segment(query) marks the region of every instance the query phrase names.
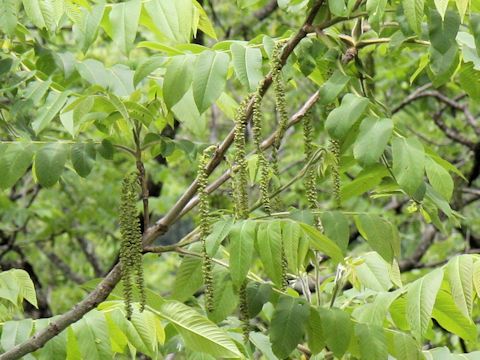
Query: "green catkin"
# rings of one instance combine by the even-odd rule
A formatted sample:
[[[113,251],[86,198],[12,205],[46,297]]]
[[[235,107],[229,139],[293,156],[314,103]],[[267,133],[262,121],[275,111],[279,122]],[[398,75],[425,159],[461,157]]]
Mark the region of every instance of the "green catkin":
[[[271,69],[273,86],[277,111],[279,115],[279,122],[278,129],[275,135],[272,152],[272,166],[274,174],[277,179],[280,179],[278,154],[282,139],[284,136],[287,129],[288,121],[288,116],[286,103],[285,86],[281,73],[282,65],[281,57],[283,46],[283,41],[278,41],[275,45],[272,54]],[[288,285],[288,281],[287,274],[288,264],[282,243],[282,290],[285,291]],[[279,197],[275,197],[274,201],[277,208],[280,208],[280,201]]]
[[[339,167],[340,167],[340,145],[338,141],[331,139],[329,147],[334,159],[334,163],[332,167],[332,173],[333,191],[335,207],[338,209],[341,208],[341,200],[340,187],[341,187]]]
[[[304,181],[309,209],[313,211],[318,210],[317,194],[316,181],[316,173],[314,167],[309,167],[305,176]],[[313,155],[313,130],[311,122],[311,113],[306,113],[303,119],[303,126],[304,148],[305,162],[308,163]],[[323,225],[319,216],[317,215],[315,218],[315,222],[317,229],[323,233],[324,231]]]
[[[142,237],[140,223],[136,207],[137,195],[137,174],[130,174],[125,177],[122,183],[121,200],[119,215],[120,231],[122,239],[120,254],[121,275],[124,290],[125,306],[128,318],[130,319],[133,311],[132,304],[133,278],[135,278],[135,283],[140,293],[140,310],[143,311],[145,304],[145,290],[142,260]]]
[[[257,166],[260,170],[260,181],[259,185],[263,209],[267,215],[271,215],[271,206],[269,194],[269,165],[264,152],[261,147],[261,134],[262,124],[261,101],[262,98],[258,90],[254,95],[252,122],[253,139],[258,156]],[[258,87],[260,90],[263,86],[263,81]]]
[[[234,198],[235,206],[234,210],[236,219],[247,219],[249,211],[248,208],[248,195],[247,191],[248,181],[247,171],[245,133],[247,120],[246,109],[251,97],[247,97],[242,103],[237,111],[235,118],[235,135],[234,140],[235,152],[234,161],[236,165],[236,169],[233,174]],[[242,323],[242,329],[244,337],[244,341],[248,342],[249,331],[250,325],[249,326],[248,305],[246,291],[247,282],[245,281],[241,286],[239,290],[239,307],[240,313],[239,318]]]
[[[237,219],[244,219],[248,217],[248,195],[247,191],[248,181],[248,172],[247,168],[245,134],[247,121],[246,110],[250,98],[248,96],[240,105],[235,117],[235,130],[234,141],[235,153],[234,160],[236,167],[233,175],[234,185],[234,191],[235,213]]]
[[[248,311],[247,292],[246,290],[247,286],[247,282],[245,281],[241,286],[239,290],[239,302],[240,314],[239,318],[242,323],[242,330],[244,341],[246,344],[248,341],[250,328]]]
[[[279,177],[278,153],[281,143],[283,137],[287,128],[288,120],[288,115],[286,106],[285,85],[283,81],[281,70],[282,68],[281,56],[283,47],[283,42],[280,41],[276,43],[272,53],[271,68],[273,86],[275,97],[275,102],[279,118],[279,125],[276,133],[272,151],[272,165],[275,176]]]
[[[205,306],[208,312],[212,312],[214,309],[214,291],[212,269],[213,269],[212,260],[207,251],[206,244],[206,239],[210,233],[211,227],[209,216],[210,210],[210,206],[208,196],[206,189],[208,181],[207,167],[211,153],[216,147],[212,146],[204,150],[199,163],[198,172],[198,190],[199,202],[200,224],[200,237],[202,248],[202,256],[203,260],[202,271],[205,288],[204,295],[205,293]]]

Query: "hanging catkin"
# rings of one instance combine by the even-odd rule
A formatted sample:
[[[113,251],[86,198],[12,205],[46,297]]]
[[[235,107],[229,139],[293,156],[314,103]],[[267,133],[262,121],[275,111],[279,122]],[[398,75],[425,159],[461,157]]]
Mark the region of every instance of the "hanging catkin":
[[[256,150],[258,156],[257,167],[260,171],[260,181],[259,185],[262,205],[264,210],[267,215],[271,215],[271,206],[269,192],[269,165],[264,152],[261,147],[261,132],[263,119],[261,111],[261,102],[262,98],[258,90],[257,91],[254,95],[252,120],[253,128],[252,126],[253,138]],[[261,89],[263,86],[263,80],[259,85],[258,89]]]
[[[304,180],[308,204],[310,210],[314,211],[318,210],[317,194],[316,179],[316,172],[314,167],[310,166],[307,170]],[[311,114],[309,111],[302,119],[303,124],[304,150],[305,162],[307,163],[310,161],[313,155],[313,130],[311,120]],[[317,215],[315,215],[315,222],[317,229],[323,233],[324,231],[322,223],[320,217]]]
[[[331,172],[332,176],[333,187],[334,203],[337,209],[341,208],[341,198],[340,189],[341,185],[340,176],[340,169],[339,171],[340,163],[340,145],[337,140],[331,139],[329,149],[333,157],[333,163]]]
[[[207,167],[211,154],[215,148],[215,146],[211,146],[204,150],[199,163],[198,170],[198,189],[199,203],[200,225],[200,239],[202,247],[202,256],[203,262],[202,271],[205,288],[204,292],[205,296],[205,306],[208,312],[212,312],[214,309],[214,291],[212,269],[212,260],[208,254],[206,244],[206,238],[210,235],[211,227],[209,216],[210,212],[210,206],[208,196],[206,189],[208,181]]]
[[[135,283],[140,294],[140,310],[143,311],[145,306],[145,290],[142,260],[142,237],[140,223],[136,207],[137,195],[137,174],[130,174],[125,177],[122,183],[121,200],[119,215],[120,231],[122,239],[120,254],[120,262],[122,279],[127,316],[130,320],[133,311],[132,306],[133,277],[135,279]]]
[[[242,103],[237,111],[235,119],[235,135],[234,139],[235,153],[234,159],[235,163],[235,170],[233,174],[234,192],[234,207],[236,219],[244,219],[248,218],[248,197],[247,186],[248,186],[245,133],[247,120],[246,109],[251,98],[247,97]],[[247,280],[239,288],[239,303],[240,315],[239,317],[242,322],[242,330],[245,342],[248,342],[249,332],[249,325],[248,306],[246,292]]]
[[[247,121],[246,114],[246,109],[250,98],[247,97],[240,105],[235,116],[235,126],[234,147],[235,153],[234,158],[235,166],[233,175],[234,187],[234,199],[235,215],[237,219],[244,219],[248,217],[248,195],[247,191],[248,181],[248,173],[246,157],[246,151],[245,134]]]
[[[272,166],[275,176],[279,177],[278,153],[281,143],[283,137],[287,128],[288,120],[288,116],[286,106],[285,85],[283,80],[281,71],[282,67],[281,54],[282,54],[283,42],[278,41],[273,49],[271,61],[271,72],[277,112],[279,116],[279,122],[278,129],[275,136],[272,152]]]

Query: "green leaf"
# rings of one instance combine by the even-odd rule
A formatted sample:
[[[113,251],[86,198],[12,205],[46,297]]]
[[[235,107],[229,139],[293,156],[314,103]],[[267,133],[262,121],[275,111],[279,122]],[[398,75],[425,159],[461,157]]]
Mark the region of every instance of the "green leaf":
[[[208,314],[209,319],[217,323],[226,319],[237,307],[237,299],[238,297],[235,293],[233,284],[231,280],[229,272],[225,269],[219,267],[215,267],[213,276],[214,282],[214,297],[213,302],[215,305],[213,311]]]
[[[73,24],[73,32],[80,46],[83,53],[86,53],[97,37],[100,26],[101,21],[103,17],[105,8],[104,4],[101,3],[91,7],[90,11],[84,8],[81,9],[82,15],[81,20]]]
[[[85,177],[89,175],[92,169],[95,162],[96,152],[95,147],[93,143],[77,143],[71,146],[71,158],[73,166],[75,170],[81,177]]]
[[[298,273],[300,269],[302,269],[304,261],[308,247],[308,241],[302,235],[302,231],[300,226],[297,222],[293,221],[282,221],[282,232],[283,246],[286,258],[288,263],[289,269],[294,273]]]
[[[351,128],[362,116],[366,109],[369,103],[368,99],[351,94],[346,94],[343,98],[340,106],[331,111],[326,120],[325,127],[332,138],[342,140],[344,139]]]
[[[29,339],[31,333],[33,328],[33,322],[30,318],[17,321],[8,321],[2,324],[2,335],[0,340],[0,344],[3,350],[8,350],[21,343]]]
[[[456,256],[449,261],[445,269],[445,275],[450,287],[453,298],[456,304],[465,317],[469,318],[472,313],[474,291],[472,278],[473,270],[473,260],[471,255],[462,255],[460,256]]]
[[[478,297],[480,298],[480,261],[476,260],[478,261],[474,262],[473,267],[472,277],[475,289]]]
[[[180,301],[185,301],[197,290],[203,285],[202,268],[202,261],[200,258],[192,257],[184,257],[177,272],[173,286],[172,297]],[[195,245],[188,250],[197,250],[198,253],[200,249],[200,245]]]
[[[434,306],[436,297],[441,285],[443,277],[443,272],[440,268],[431,272],[412,283],[409,287],[406,298],[407,302],[406,307],[406,317],[414,335],[417,339],[421,339],[426,334]]]
[[[452,11],[448,11],[444,20],[437,11],[430,9],[429,26],[429,38],[432,47],[436,49],[439,53],[443,54],[447,53],[452,46],[456,46],[456,38],[460,24],[460,19],[457,13]]]
[[[325,346],[326,340],[326,334],[323,329],[322,324],[322,320],[318,312],[315,308],[311,307],[309,316],[308,321],[306,325],[307,338],[309,347],[313,354],[316,354],[321,352]]]
[[[83,61],[76,64],[76,68],[78,72],[83,79],[89,83],[93,85],[97,84],[106,89],[109,84],[109,73],[103,64],[99,61],[92,59],[87,59]]]
[[[193,351],[205,352],[219,358],[242,358],[242,355],[232,340],[219,328],[213,323],[190,307],[176,301],[165,301],[165,302],[151,310],[174,325],[184,340],[186,347]]]
[[[393,123],[391,119],[387,118],[378,119],[373,117],[367,117],[360,123],[359,133],[354,145],[354,156],[364,167],[376,163],[384,151],[387,144],[390,139],[393,129]]]
[[[429,181],[435,191],[436,191],[441,195],[448,201],[450,200],[453,192],[454,185],[453,180],[448,171],[443,167],[433,160],[429,158],[427,158],[425,170]]]
[[[36,134],[41,132],[55,117],[62,108],[66,102],[69,95],[69,91],[65,91],[60,93],[51,93],[47,100],[47,102],[42,108],[35,120],[32,123],[32,127]]]
[[[387,0],[367,0],[366,7],[367,12],[369,13],[369,17],[368,20],[369,24],[372,24],[372,27],[377,31],[379,30],[380,22],[383,18],[383,17],[387,3]]]
[[[0,13],[0,30],[6,34],[10,37],[13,37],[17,23],[17,19],[19,4],[19,0],[0,0],[0,9],[3,9]]]
[[[375,252],[371,252],[362,256],[365,262],[355,267],[355,274],[358,278],[361,284],[367,288],[380,292],[389,290],[393,285],[390,279],[389,270],[389,264],[379,255]]]
[[[103,313],[97,310],[91,310],[79,321],[72,325],[81,355],[85,359],[99,360],[103,359],[112,358],[113,354],[112,355],[110,340],[106,320]]]
[[[480,55],[480,14],[478,13],[472,12],[470,15],[470,19],[469,26],[474,38],[476,50],[477,50],[477,54]]]
[[[328,256],[330,256],[335,263],[339,263],[343,262],[344,258],[341,250],[337,244],[313,227],[309,225],[304,223],[299,223],[303,231],[309,238],[312,247]]]
[[[174,42],[185,43],[189,43],[192,35],[192,28],[194,17],[194,6],[192,0],[178,0],[174,1],[152,0],[144,4],[146,10],[148,14],[154,22],[156,28],[166,37]]]
[[[278,286],[282,286],[282,248],[281,225],[280,221],[272,221],[259,224],[255,245],[257,251],[264,266],[265,271],[271,280]]]
[[[409,335],[402,332],[397,331],[393,330],[386,330],[388,344],[389,354],[393,355],[398,360],[424,360],[424,357],[416,341]]]
[[[392,263],[394,257],[399,256],[400,250],[400,245],[398,241],[398,234],[392,224],[386,220],[376,215],[370,214],[360,214],[355,217],[356,226],[360,233],[367,241],[373,250],[380,254],[388,263]]]
[[[264,304],[269,301],[272,293],[272,289],[271,285],[266,283],[261,284],[252,282],[247,285],[246,293],[247,291],[247,300],[249,317],[254,318],[262,309]]]
[[[249,91],[254,91],[260,81],[263,77],[262,70],[262,55],[260,49],[242,45],[238,43],[233,43],[230,48],[232,54],[234,70],[237,77],[244,86],[246,86]]]
[[[350,233],[349,228],[349,224],[347,219],[343,213],[339,211],[326,211],[328,212],[323,212],[320,216],[325,232],[324,232],[327,237],[332,239],[342,250],[345,254],[348,246]]]
[[[389,173],[385,166],[378,164],[372,166],[365,169],[359,173],[353,181],[347,183],[342,185],[341,190],[341,198],[345,201],[354,197],[362,194],[372,189],[376,186],[380,184],[383,178],[389,176]]]
[[[341,358],[347,350],[354,332],[354,326],[349,314],[339,309],[335,308],[330,309],[318,308],[322,324],[323,332],[326,336],[326,343],[328,347],[334,354],[337,358]]]
[[[12,187],[25,173],[25,172],[31,164],[33,153],[30,146],[27,146],[21,143],[15,143],[13,144],[0,144],[0,149],[4,148],[6,150],[0,151],[0,173],[0,188],[5,189]]]
[[[112,37],[115,44],[121,49],[123,53],[128,54],[133,47],[133,44],[136,37],[141,8],[141,4],[140,0],[130,0],[126,2],[114,4],[110,12],[109,17],[112,29]]]
[[[40,5],[41,0],[22,0],[24,9],[28,17],[33,24],[37,27],[41,29],[46,28],[46,21],[44,12]]]
[[[250,340],[255,346],[264,356],[266,360],[278,360],[278,359],[275,355],[272,350],[272,346],[270,342],[269,337],[261,333],[257,332],[250,332],[249,337]]]
[[[329,104],[335,100],[348,83],[350,79],[350,77],[344,74],[340,70],[336,70],[332,75],[321,87],[319,91],[319,103],[323,105]]]
[[[167,59],[166,57],[160,55],[156,55],[148,58],[141,62],[138,66],[135,71],[134,78],[134,85],[135,87],[146,77],[165,63]]]
[[[219,97],[225,86],[229,62],[229,57],[226,53],[207,50],[198,55],[194,65],[193,84],[192,82],[194,100],[200,113],[202,113],[212,105]]]
[[[243,283],[246,278],[252,262],[254,251],[254,244],[256,233],[256,224],[254,221],[244,220],[235,224],[230,231],[229,240],[230,238],[230,258],[229,265],[233,284],[238,287]]]
[[[19,295],[35,307],[38,308],[37,299],[34,284],[29,275],[25,270],[19,269],[10,270],[12,274],[16,279],[19,286]]]
[[[424,6],[425,0],[402,0],[403,9],[408,23],[411,29],[418,34],[422,33],[421,32],[421,25],[424,14]]]
[[[462,20],[462,22],[467,10],[470,3],[470,0],[456,0],[456,6],[458,10],[460,17]]]
[[[397,182],[407,194],[413,196],[422,184],[423,180],[425,164],[425,157],[423,145],[415,138],[404,138],[394,137],[392,143],[393,168],[392,169],[394,175]]]
[[[362,359],[377,360],[383,360],[388,358],[388,352],[385,333],[382,327],[373,325],[365,324],[355,324],[355,335],[357,339]]]
[[[440,290],[437,296],[432,316],[443,328],[450,332],[459,336],[468,341],[474,341],[477,336],[477,331],[475,323],[468,317],[463,314],[456,305],[453,296],[444,290]]]
[[[445,14],[448,6],[449,0],[434,0],[435,6],[442,19],[443,20],[444,20]]]
[[[67,158],[67,147],[61,143],[52,143],[44,146],[36,152],[34,162],[34,173],[38,181],[42,186],[49,187],[53,186],[57,182],[61,175]]]
[[[308,319],[310,311],[309,306],[303,299],[295,298],[288,296],[282,295],[279,300],[272,317],[270,329],[270,339],[272,344],[272,348],[275,355],[282,359],[286,358],[296,347],[301,341],[303,337],[305,323]]]
[[[172,108],[176,104],[182,99],[190,87],[192,80],[192,70],[195,57],[189,55],[185,55],[183,56],[177,56],[173,57],[166,69],[163,85],[163,94],[165,103],[168,108]]]

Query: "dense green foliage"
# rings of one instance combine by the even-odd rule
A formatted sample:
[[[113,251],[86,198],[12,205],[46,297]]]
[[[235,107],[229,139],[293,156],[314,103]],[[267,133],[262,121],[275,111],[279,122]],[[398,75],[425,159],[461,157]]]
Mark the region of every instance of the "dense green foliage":
[[[0,360],[13,359],[311,359],[480,359],[480,210],[480,0],[133,0],[107,3],[102,0],[0,0]]]

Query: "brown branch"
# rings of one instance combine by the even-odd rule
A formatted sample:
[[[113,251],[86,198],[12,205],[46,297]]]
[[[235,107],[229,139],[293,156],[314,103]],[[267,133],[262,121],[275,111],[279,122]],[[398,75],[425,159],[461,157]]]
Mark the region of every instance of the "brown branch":
[[[262,8],[254,12],[254,16],[257,20],[261,21],[268,17],[269,16],[278,8],[278,4],[277,0],[272,0],[268,3]]]
[[[106,299],[120,279],[120,266],[117,264],[87,297],[77,304],[69,311],[59,316],[54,320],[45,328],[41,330],[34,336],[22,343],[14,347],[0,356],[0,360],[10,360],[17,359],[42,347],[47,342],[58,334],[71,324],[81,319],[84,315]],[[198,185],[196,179],[162,219],[158,221],[144,232],[143,241],[145,245],[150,244],[158,236],[166,232],[169,227],[174,223],[183,209],[193,197],[197,191]],[[287,59],[301,40],[307,35],[306,29],[311,26],[324,0],[319,0],[314,5],[310,11],[305,22],[299,31],[295,35],[286,45],[282,53],[281,62],[284,65]],[[233,142],[234,136],[233,129],[218,147],[214,156],[207,167],[207,174],[210,174],[222,161],[226,152]],[[259,90],[262,97],[270,86],[272,82],[272,75],[268,74],[264,80],[262,89]],[[250,101],[247,108],[247,118],[251,118],[253,107],[253,101]],[[331,26],[325,23],[324,27]]]
[[[49,259],[52,264],[56,267],[69,279],[75,283],[80,284],[84,283],[85,279],[80,275],[73,271],[69,265],[61,258],[55,253],[46,249],[41,242],[36,242],[37,246],[42,253]]]
[[[79,245],[87,260],[91,265],[94,271],[96,277],[100,277],[105,273],[102,269],[101,263],[95,252],[94,245],[90,242],[84,237],[83,236],[79,236],[75,238],[79,244]]]
[[[421,259],[434,240],[437,232],[433,225],[427,225],[427,226],[424,232],[420,243],[414,252],[409,258],[404,260],[400,262],[399,267],[401,271],[407,271],[412,269],[417,268],[422,266]]]

